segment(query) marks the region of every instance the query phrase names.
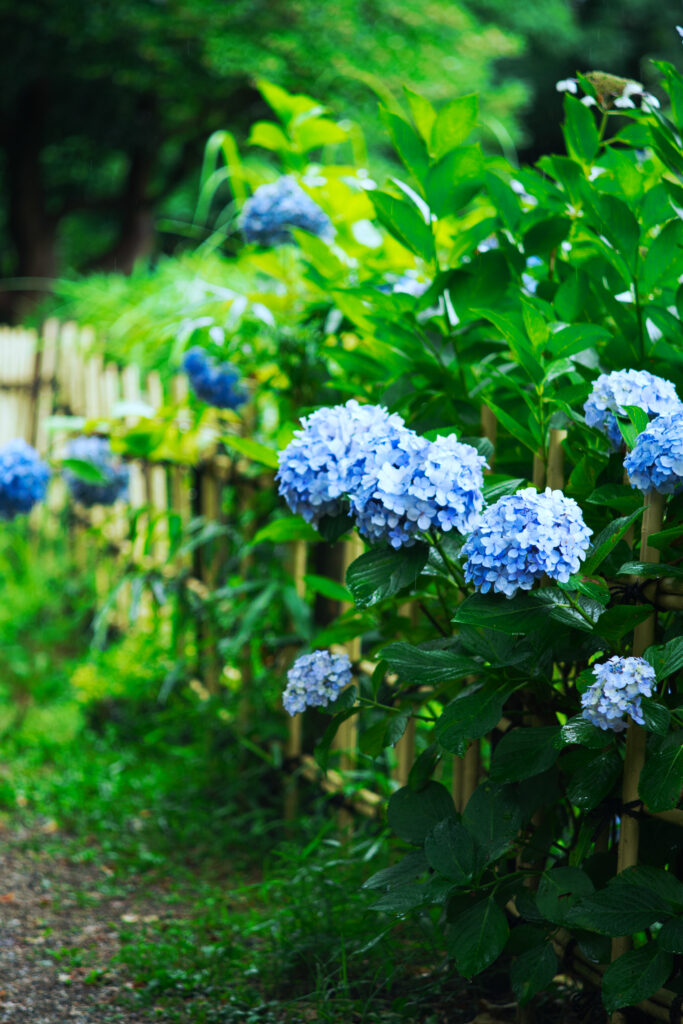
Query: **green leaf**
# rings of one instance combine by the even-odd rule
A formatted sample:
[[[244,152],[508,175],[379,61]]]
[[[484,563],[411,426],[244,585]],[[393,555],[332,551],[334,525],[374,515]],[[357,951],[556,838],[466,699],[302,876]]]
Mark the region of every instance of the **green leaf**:
[[[517,837],[522,821],[521,811],[513,787],[496,785],[488,780],[479,785],[470,798],[462,816],[462,822],[468,830],[486,859],[487,863],[495,860],[508,849]]]
[[[418,845],[424,842],[425,838],[438,822],[455,815],[455,808],[450,794],[444,786],[434,781],[429,781],[426,786],[418,791],[405,787],[398,790],[390,797],[387,812],[388,825],[398,837],[410,843]]]
[[[634,562],[624,563],[617,571],[617,575],[632,575],[645,578],[658,579],[669,577],[676,579],[683,579],[683,568],[662,563],[642,562]]]
[[[432,650],[419,648],[405,642],[397,642],[382,649],[379,656],[396,672],[403,681],[431,685],[456,680],[480,670],[479,663],[446,650]]]
[[[328,578],[314,574],[307,574],[303,578],[308,590],[314,593],[319,593],[325,597],[345,603],[351,603],[353,599],[351,593],[342,585]]]
[[[596,756],[583,765],[572,777],[567,787],[567,796],[570,802],[585,810],[589,810],[598,805],[610,792],[622,774],[622,762],[616,750],[611,749]]]
[[[571,911],[579,898],[587,896],[595,891],[593,884],[587,873],[576,867],[559,867],[545,872],[541,878],[536,896],[536,903],[539,910],[547,920],[555,924],[561,925],[566,922]]]
[[[585,165],[590,165],[598,152],[599,144],[599,137],[593,112],[579,100],[567,94],[564,101],[565,121],[563,127],[563,132],[569,153],[574,156]]]
[[[666,897],[671,895],[666,872],[659,869],[634,867],[628,869],[611,879],[605,889],[588,895],[573,908],[567,920],[568,925],[589,929],[603,935],[614,936],[628,935],[648,928],[657,921],[663,921],[677,911],[678,905]]]
[[[389,889],[398,887],[415,880],[427,870],[427,862],[422,850],[409,851],[400,861],[390,867],[382,869],[371,876],[363,883],[362,888],[369,889],[385,888]]]
[[[558,959],[550,942],[545,942],[540,946],[536,946],[517,956],[510,967],[510,976],[513,992],[520,1006],[525,1006],[536,994],[549,986],[552,982],[558,970]]]
[[[347,707],[334,716],[314,750],[314,756],[317,763],[323,772],[326,771],[329,758],[329,753],[331,745],[341,724],[349,718],[358,713],[358,708]],[[355,699],[355,688],[350,686],[349,691],[353,690]]]
[[[641,280],[645,291],[649,293],[654,287],[664,285],[668,282],[673,284],[677,283],[683,273],[683,223],[677,218],[665,224],[655,239],[651,242],[643,263]]]
[[[679,801],[683,787],[683,732],[679,731],[668,736],[658,751],[648,755],[645,765],[641,773],[638,792],[645,805],[653,812],[665,811],[675,807]]]
[[[375,190],[369,193],[379,220],[396,239],[413,253],[429,261],[434,258],[434,243],[431,229],[414,205],[405,200],[380,190]]]
[[[459,885],[465,885],[472,877],[475,867],[475,853],[473,841],[468,831],[453,818],[449,817],[439,822],[425,838],[424,852],[430,867]]]
[[[435,736],[443,749],[464,757],[468,742],[485,735],[495,727],[500,719],[506,695],[493,683],[488,683],[483,686],[470,687],[446,706],[435,728]]]
[[[108,477],[96,466],[92,463],[88,461],[75,458],[67,458],[62,460],[62,468],[69,471],[87,483],[97,485],[108,483]]]
[[[657,681],[661,682],[683,667],[683,636],[678,636],[663,645],[650,647],[644,652],[644,657],[655,670]]]
[[[404,86],[404,92],[406,96],[414,122],[417,128],[425,142],[430,143],[433,126],[436,119],[436,112],[429,100]]]
[[[617,605],[604,611],[598,620],[594,631],[612,646],[616,647],[620,639],[652,614],[652,608],[645,606],[637,606]]]
[[[538,446],[530,431],[516,420],[500,406],[492,402],[490,398],[487,398],[486,403],[489,407],[505,430],[518,440],[528,449],[533,453],[536,453]]]
[[[480,147],[476,145],[453,150],[449,152],[430,168],[425,180],[425,192],[429,206],[437,216],[444,217],[457,214],[460,209],[465,206],[482,187],[483,160]]]
[[[346,512],[341,512],[335,515],[328,515],[322,516],[318,522],[317,529],[319,536],[329,543],[334,543],[351,530],[353,525],[352,520]]]
[[[273,122],[267,121],[260,121],[253,124],[247,141],[247,145],[252,146],[259,146],[268,150],[281,153],[288,153],[291,147],[288,138],[280,126]]]
[[[251,542],[254,545],[266,541],[271,541],[276,543],[300,540],[311,542],[319,541],[319,534],[300,516],[292,516],[275,520],[258,531]]]
[[[542,727],[525,727],[509,730],[502,738],[496,747],[491,764],[490,776],[493,781],[504,782],[516,782],[543,773],[555,763],[559,752],[554,742],[560,735],[560,727]]]
[[[683,917],[678,917],[665,922],[657,936],[657,942],[660,948],[665,951],[676,954],[683,954]]]
[[[351,563],[346,574],[346,582],[358,607],[367,607],[395,594],[405,587],[411,585],[419,575],[426,563],[429,550],[426,544],[417,544],[411,547],[398,550],[388,549],[374,549],[365,553]]]
[[[641,697],[641,708],[644,720],[644,727],[646,730],[662,736],[667,734],[669,729],[671,718],[669,710],[663,705],[650,698]]]
[[[512,635],[525,634],[547,622],[548,615],[533,597],[526,595],[518,595],[508,600],[504,595],[487,594],[474,594],[467,598],[458,608],[453,621],[460,624],[469,624],[501,631]]]
[[[602,999],[606,1010],[610,1013],[622,1007],[634,1005],[647,998],[664,985],[672,971],[673,959],[671,953],[660,950],[653,941],[638,949],[626,952],[610,965],[603,976],[602,987]]]
[[[449,953],[455,960],[456,968],[461,975],[467,978],[479,973],[495,961],[502,951],[509,935],[509,929],[505,915],[492,898],[476,904],[459,915],[452,924],[447,937],[447,948]]]
[[[387,127],[394,146],[407,169],[412,173],[417,181],[421,183],[426,176],[429,166],[429,158],[425,142],[409,123],[405,119],[383,107],[380,107],[380,114],[384,123]]]
[[[278,452],[264,445],[249,438],[245,438],[227,434],[221,436],[220,440],[228,447],[250,459],[251,460],[266,466],[272,469],[278,469]]]
[[[576,716],[568,721],[561,729],[561,740],[565,745],[576,744],[589,748],[600,749],[608,743],[610,738],[606,733],[581,716]]]
[[[436,158],[440,158],[463,143],[476,125],[478,116],[478,99],[476,93],[452,100],[440,110],[433,125],[431,136],[431,151]]]
[[[516,493],[527,482],[522,478],[511,478],[493,474],[491,474],[485,478],[483,492],[486,504],[489,505],[494,503],[501,497]]]
[[[642,515],[645,506],[641,506],[628,516],[618,518],[608,525],[594,540],[588,553],[582,569],[584,575],[591,576],[614,549],[618,543],[636,521]]]

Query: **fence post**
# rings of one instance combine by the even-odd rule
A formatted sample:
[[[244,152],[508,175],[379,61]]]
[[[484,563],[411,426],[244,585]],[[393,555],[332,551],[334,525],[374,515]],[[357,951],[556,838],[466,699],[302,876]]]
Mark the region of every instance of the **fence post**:
[[[308,547],[305,541],[299,540],[293,543],[291,554],[291,566],[296,592],[302,599],[305,593],[305,585],[304,578],[307,566]],[[285,755],[288,760],[300,759],[302,752],[302,735],[303,717],[300,713],[289,717],[288,724],[288,732],[285,750]],[[298,777],[296,772],[292,772],[287,780],[284,799],[284,821],[292,821],[296,816],[299,802]]]
[[[623,812],[624,807],[633,811],[639,800],[638,789],[640,775],[645,761],[646,731],[631,720],[627,731],[622,793],[622,812],[618,850],[617,869],[619,873],[638,863],[639,823],[635,813]],[[641,527],[640,561],[659,562],[660,551],[648,543],[650,535],[661,530],[665,500],[664,496],[655,491],[646,494],[644,512]],[[655,640],[656,612],[634,629],[633,656],[641,656]],[[631,947],[631,936],[618,936],[612,940],[612,961]],[[623,1015],[616,1013],[612,1020],[621,1020]]]

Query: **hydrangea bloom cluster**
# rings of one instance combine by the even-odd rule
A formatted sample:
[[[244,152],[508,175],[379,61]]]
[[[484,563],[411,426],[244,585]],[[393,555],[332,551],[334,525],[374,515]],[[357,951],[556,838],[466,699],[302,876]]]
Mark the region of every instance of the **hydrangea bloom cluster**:
[[[483,505],[482,491],[484,458],[472,447],[458,442],[454,436],[441,437],[432,443],[406,427],[401,417],[377,406],[364,405],[350,399],[345,405],[319,410],[303,421],[304,427],[280,455],[280,491],[291,509],[316,526],[323,516],[343,513],[348,498],[360,532],[373,541],[387,542],[396,548],[413,543],[418,533],[430,529],[468,531]]]
[[[274,183],[261,185],[245,203],[241,216],[240,225],[247,241],[266,246],[280,245],[292,241],[290,227],[300,228],[326,240],[332,240],[334,232],[329,216],[303,191],[292,176],[283,176]]]
[[[650,663],[639,657],[624,657],[614,656],[607,661],[593,666],[593,673],[596,680],[582,696],[583,717],[599,728],[620,733],[628,727],[628,717],[640,725],[644,724],[641,703],[641,696],[651,696],[656,673]]]
[[[638,406],[652,417],[671,412],[683,407],[672,383],[646,371],[628,369],[600,375],[594,383],[592,392],[584,405],[585,419],[588,426],[595,427],[607,435],[614,449],[621,448],[623,441],[616,416],[627,417],[625,406]]]
[[[196,346],[187,352],[183,361],[183,368],[188,376],[193,390],[198,397],[212,406],[223,409],[236,409],[247,400],[243,390],[236,385],[240,374],[229,362],[219,364],[206,353],[203,348]]]
[[[373,445],[368,455],[360,490],[350,495],[359,532],[372,541],[386,542],[396,548],[414,543],[417,534],[433,527],[445,533],[453,529],[464,534],[472,528],[483,505],[483,468],[487,463],[472,446],[458,442],[454,435],[439,437],[432,442],[403,427],[396,435]]]
[[[531,487],[509,496],[504,496],[484,511],[462,549],[462,554],[466,557],[465,578],[484,594],[492,590],[512,597],[519,589],[528,590],[544,575],[564,583],[577,571],[586,553],[592,531],[584,523],[581,509],[573,499],[565,497],[561,491],[548,488],[540,493]]]
[[[307,707],[325,707],[337,698],[339,694],[351,681],[351,664],[347,654],[333,654],[325,650],[318,650],[310,654],[299,657],[287,674],[288,682],[283,694],[283,707],[292,716],[302,711]]]
[[[296,431],[293,440],[279,455],[279,491],[292,511],[317,527],[321,517],[339,515],[345,508],[344,496],[359,489],[365,469],[370,444],[389,443],[389,439],[397,437],[404,426],[404,419],[380,406],[362,405],[352,399],[344,405],[320,409],[302,420],[302,429]]]
[[[118,500],[126,498],[129,481],[129,471],[127,466],[114,456],[108,439],[94,436],[81,436],[74,439],[67,445],[66,458],[87,462],[95,467],[106,479],[97,483],[89,482],[67,467],[63,474],[71,495],[75,500],[88,507],[95,505],[111,505]]]
[[[674,493],[683,483],[683,407],[680,411],[656,417],[637,438],[635,446],[623,462],[632,485],[644,492],[655,490],[663,494]]]
[[[35,450],[24,439],[14,439],[0,448],[0,518],[10,519],[17,515],[29,512],[36,503],[44,498],[50,475],[49,467],[43,461]]]

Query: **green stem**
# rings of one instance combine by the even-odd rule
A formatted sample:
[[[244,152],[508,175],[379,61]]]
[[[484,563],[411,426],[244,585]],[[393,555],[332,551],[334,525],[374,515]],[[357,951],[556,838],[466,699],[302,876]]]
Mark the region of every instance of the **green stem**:
[[[430,532],[428,536],[431,542],[440,555],[444,562],[453,579],[457,584],[459,588],[465,588],[465,583],[464,576],[460,570],[452,560],[448,556],[445,552],[441,543],[437,538],[435,532]]]
[[[397,714],[402,712],[401,708],[383,704],[366,697],[359,696],[358,701],[360,705],[377,708],[381,710]],[[433,716],[416,714],[411,714],[411,718],[431,723],[437,721],[437,717]]]
[[[571,593],[565,591],[565,595],[570,604],[592,628],[595,626],[595,622],[581,606],[578,600],[573,598]]]

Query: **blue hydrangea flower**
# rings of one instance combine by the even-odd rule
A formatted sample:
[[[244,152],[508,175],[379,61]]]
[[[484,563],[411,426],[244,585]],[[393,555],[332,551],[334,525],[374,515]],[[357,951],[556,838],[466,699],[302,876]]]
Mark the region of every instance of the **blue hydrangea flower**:
[[[384,284],[378,286],[378,290],[386,294],[407,294],[416,297],[421,297],[430,286],[431,282],[427,281],[420,281],[407,273],[399,275],[387,275]]]
[[[365,464],[373,445],[381,444],[405,428],[403,419],[380,406],[362,405],[352,399],[344,405],[320,409],[302,420],[302,429],[298,430],[289,445],[279,453],[279,491],[292,511],[316,526],[324,516],[340,515],[346,505],[344,498],[358,489],[365,470]]]
[[[623,440],[618,424],[617,417],[627,418],[625,406],[636,406],[644,410],[651,417],[671,412],[683,407],[671,382],[645,371],[630,369],[600,375],[593,384],[593,390],[584,405],[585,419],[588,426],[595,427],[607,435],[614,450],[621,448]]]
[[[15,439],[5,444],[0,450],[0,518],[10,519],[19,514],[28,513],[36,503],[44,498],[50,476],[50,469],[33,448],[24,439]]]
[[[292,176],[283,176],[274,183],[261,185],[245,203],[240,220],[240,225],[247,241],[264,246],[275,246],[292,241],[290,227],[302,229],[329,242],[335,233],[332,224],[327,215],[296,182]]]
[[[637,438],[635,446],[623,462],[632,486],[646,492],[654,490],[663,494],[670,494],[677,490],[683,482],[683,407],[680,411],[656,417]]]
[[[193,390],[198,397],[212,406],[223,409],[236,409],[246,401],[246,395],[242,389],[237,386],[239,372],[229,363],[218,363],[200,347],[194,347],[185,354],[182,367],[188,376]]]
[[[325,707],[337,698],[339,694],[351,681],[352,676],[350,659],[347,654],[333,654],[325,650],[318,650],[310,654],[299,657],[287,674],[288,682],[283,694],[283,707],[292,716],[304,710],[306,706],[315,707]]]
[[[473,447],[457,441],[455,435],[439,437],[433,443],[404,427],[380,443],[371,442],[373,451],[368,456],[360,488],[351,498],[359,532],[371,541],[385,542],[396,548],[414,543],[418,533],[434,528],[445,533],[453,529],[466,534],[472,527],[483,505],[483,468],[487,462]]]
[[[63,475],[72,496],[75,500],[88,507],[95,505],[111,505],[118,500],[126,498],[129,484],[129,468],[112,453],[109,439],[93,436],[80,436],[69,442],[66,452],[66,458],[91,463],[106,479],[99,483],[88,482],[70,469],[65,469]]]
[[[641,696],[651,697],[656,674],[652,666],[641,657],[624,657],[614,656],[607,661],[592,666],[595,682],[581,695],[582,716],[600,729],[621,732],[628,727],[628,717],[640,725],[644,724],[641,701]]]
[[[573,499],[565,497],[561,491],[548,488],[540,493],[531,487],[509,496],[504,496],[484,511],[462,549],[462,555],[466,557],[465,578],[484,594],[492,590],[512,597],[519,589],[528,590],[544,575],[564,583],[577,571],[586,553],[592,531],[584,523],[581,509]]]

